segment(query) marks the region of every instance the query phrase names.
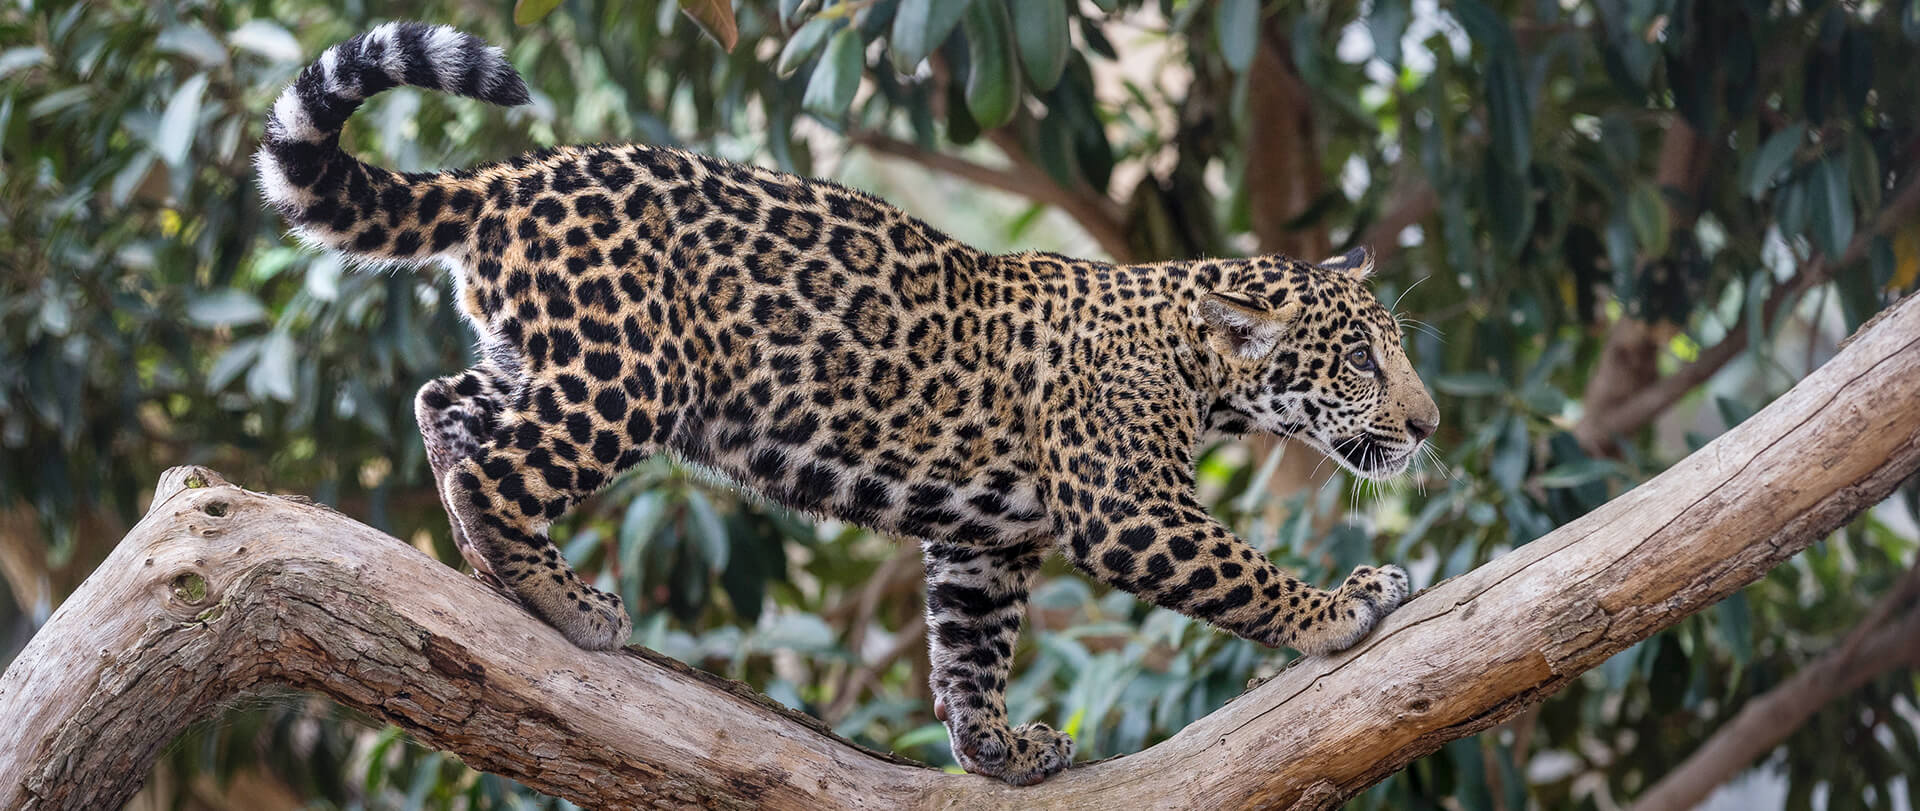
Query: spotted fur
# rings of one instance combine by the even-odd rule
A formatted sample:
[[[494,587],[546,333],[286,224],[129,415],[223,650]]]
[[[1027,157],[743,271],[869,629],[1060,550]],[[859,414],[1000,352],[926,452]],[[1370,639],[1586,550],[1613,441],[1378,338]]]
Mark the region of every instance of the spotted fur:
[[[1401,349],[1399,327],[1367,289],[1364,251],[1313,265],[1280,256],[1126,266],[1039,253],[992,255],[975,250],[871,196],[836,185],[671,149],[631,145],[560,148],[470,170],[406,175],[365,165],[338,148],[340,128],[362,98],[402,83],[508,104],[525,102],[527,89],[498,51],[450,28],[391,23],[329,49],[274,104],[257,159],[264,194],[305,240],[369,260],[441,262],[452,273],[460,309],[478,334],[482,359],[474,369],[429,383],[417,396],[417,417],[462,556],[574,642],[592,650],[624,645],[631,623],[618,598],[583,583],[547,538],[547,525],[627,468],[663,450],[713,469],[782,505],[920,541],[928,567],[927,610],[936,710],[965,769],[1019,783],[1038,782],[1071,762],[1072,739],[1039,723],[1010,728],[1003,695],[1030,583],[1046,555],[1059,551],[1095,578],[1250,639],[1320,655],[1352,645],[1405,598],[1409,581],[1398,567],[1360,567],[1335,590],[1318,590],[1284,573],[1209,515],[1194,493],[1193,457],[1209,435],[1264,432],[1298,437],[1365,477],[1400,473],[1439,416]]]

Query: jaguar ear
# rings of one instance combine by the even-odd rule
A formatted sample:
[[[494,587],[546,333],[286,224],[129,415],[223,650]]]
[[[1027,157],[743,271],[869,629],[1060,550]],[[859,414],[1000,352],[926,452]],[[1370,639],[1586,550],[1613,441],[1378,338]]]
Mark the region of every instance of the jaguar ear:
[[[1372,273],[1375,266],[1371,249],[1361,245],[1343,255],[1322,260],[1319,264],[1324,269],[1341,271],[1360,279],[1367,279]]]
[[[1199,313],[1206,326],[1207,342],[1215,351],[1225,355],[1247,359],[1261,358],[1272,352],[1292,318],[1296,307],[1284,306],[1277,313],[1260,300],[1242,293],[1223,291],[1212,291],[1203,296],[1199,306]]]

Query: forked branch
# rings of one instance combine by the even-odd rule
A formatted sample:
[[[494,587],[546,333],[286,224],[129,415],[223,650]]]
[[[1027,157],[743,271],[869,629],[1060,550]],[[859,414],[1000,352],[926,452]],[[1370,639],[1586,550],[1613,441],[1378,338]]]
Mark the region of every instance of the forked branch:
[[[1833,359],[1760,413],[1658,476],[1577,521],[1413,599],[1349,653],[1300,663],[1146,752],[1075,768],[1035,788],[1015,788],[981,777],[951,775],[857,747],[747,689],[643,651],[585,653],[507,601],[409,546],[321,506],[235,488],[203,468],[176,468],[163,477],[147,516],[57,612],[0,679],[0,808],[118,808],[139,786],[156,756],[184,727],[240,693],[278,686],[315,691],[402,727],[428,746],[585,806],[967,808],[1332,807],[1437,747],[1505,720],[1621,650],[1730,594],[1880,500],[1920,462],[1920,301],[1909,298],[1870,325]]]

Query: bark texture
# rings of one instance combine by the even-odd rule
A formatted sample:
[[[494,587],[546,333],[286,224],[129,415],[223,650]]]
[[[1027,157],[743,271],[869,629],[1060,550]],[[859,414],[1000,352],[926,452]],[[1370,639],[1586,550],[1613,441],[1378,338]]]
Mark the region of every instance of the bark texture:
[[[858,748],[748,690],[644,651],[586,653],[493,592],[405,544],[315,504],[237,489],[202,468],[175,468],[162,479],[149,512],[0,677],[0,808],[113,808],[133,794],[158,752],[186,725],[235,695],[277,684],[315,691],[395,724],[474,765],[590,807],[941,808],[1332,807],[1445,742],[1500,723],[1623,648],[1730,594],[1880,500],[1920,462],[1920,299],[1907,299],[1870,325],[1837,356],[1765,410],[1649,482],[1551,534],[1416,597],[1349,653],[1301,662],[1161,744],[1134,755],[1077,767],[1035,788],[1014,788],[980,777],[956,776]]]

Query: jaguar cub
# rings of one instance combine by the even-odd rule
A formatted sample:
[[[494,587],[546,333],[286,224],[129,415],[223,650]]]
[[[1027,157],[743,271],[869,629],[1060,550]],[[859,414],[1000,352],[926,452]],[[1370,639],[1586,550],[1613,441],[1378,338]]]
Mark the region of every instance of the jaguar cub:
[[[451,275],[458,306],[479,337],[479,365],[423,387],[415,411],[459,549],[475,569],[582,648],[613,649],[627,643],[631,624],[619,598],[583,583],[546,537],[547,525],[630,466],[661,451],[718,471],[779,504],[919,541],[925,553],[932,690],[957,758],[968,771],[1030,785],[1069,765],[1072,739],[1042,724],[1008,725],[1003,695],[1030,584],[1046,556],[1058,550],[1096,579],[1264,644],[1323,654],[1352,646],[1407,596],[1408,578],[1397,566],[1359,567],[1334,591],[1318,590],[1284,573],[1209,515],[1195,494],[1193,456],[1207,436],[1263,432],[1298,438],[1363,477],[1401,473],[1440,417],[1404,353],[1397,324],[1364,284],[1372,262],[1364,250],[1315,265],[1283,257],[1122,265],[1037,253],[994,255],[977,251],[875,198],[833,183],[642,145],[566,147],[467,170],[404,174],[366,165],[338,147],[343,123],[367,96],[404,83],[512,106],[528,101],[527,87],[498,50],[450,28],[398,22],[332,46],[274,102],[256,160],[263,194],[303,239],[369,262],[438,262]]]

